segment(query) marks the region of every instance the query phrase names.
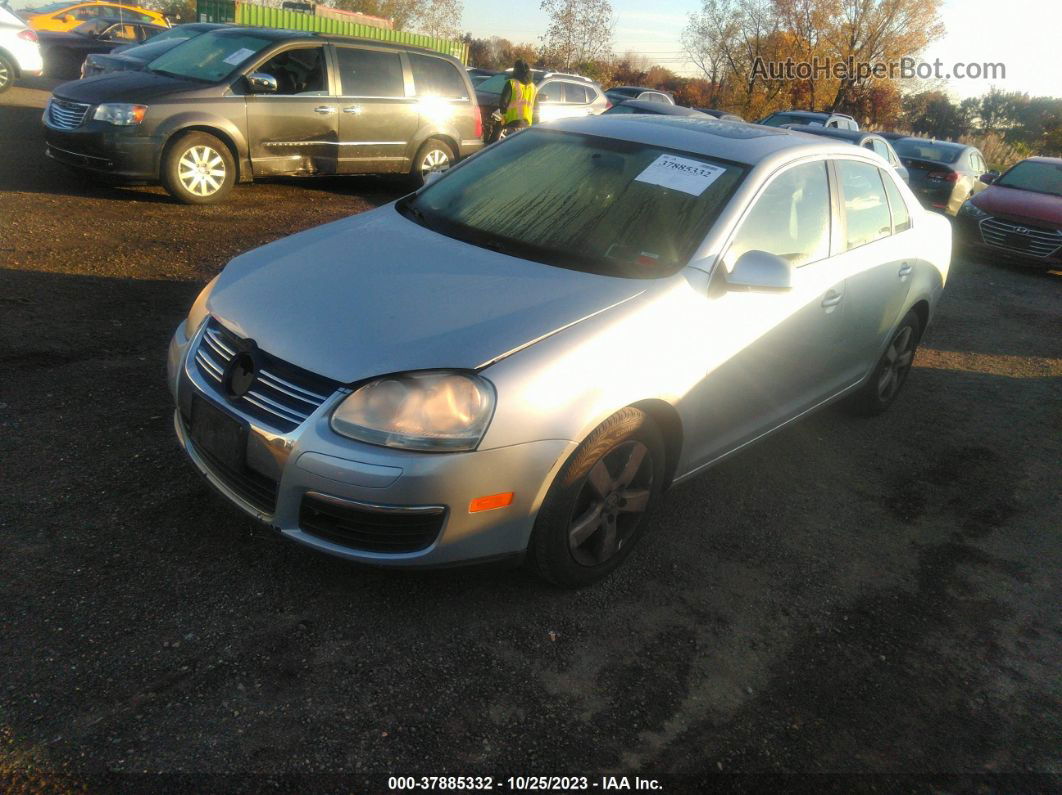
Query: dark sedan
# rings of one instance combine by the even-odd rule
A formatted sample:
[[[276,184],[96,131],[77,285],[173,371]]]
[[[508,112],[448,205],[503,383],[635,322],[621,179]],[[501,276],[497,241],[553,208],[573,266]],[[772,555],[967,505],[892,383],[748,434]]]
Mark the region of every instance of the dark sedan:
[[[972,247],[1008,260],[1045,268],[1062,268],[1062,158],[1034,157],[1019,162],[998,178],[988,177],[991,186],[965,202],[960,208],[957,218],[960,241]]]
[[[180,44],[205,32],[226,26],[220,23],[190,23],[176,26],[154,36],[144,44],[130,43],[116,47],[108,53],[92,53],[86,57],[81,68],[81,76],[84,77],[120,71],[139,71],[154,59]]]
[[[51,77],[75,79],[80,77],[82,64],[87,56],[94,53],[107,53],[122,45],[143,43],[153,36],[168,31],[169,28],[146,23],[108,18],[97,18],[86,22],[67,32],[37,31],[46,74]]]
[[[890,164],[904,182],[910,184],[910,177],[909,172],[889,142],[879,134],[865,131],[841,129],[807,125],[790,125],[788,129],[798,132],[847,141],[854,145],[869,149],[877,153]]]
[[[719,109],[700,107],[693,108],[698,111],[719,119],[730,121],[741,122],[745,121],[741,116]]]
[[[642,114],[678,116],[690,116],[707,118],[707,114],[688,108],[655,101],[639,100],[630,100],[614,105],[605,111],[603,115]]]
[[[927,208],[951,216],[955,216],[963,202],[985,189],[988,183],[982,179],[988,172],[988,167],[981,153],[974,147],[958,143],[911,137],[897,139],[893,143],[893,147],[910,173],[909,183],[914,193]]]

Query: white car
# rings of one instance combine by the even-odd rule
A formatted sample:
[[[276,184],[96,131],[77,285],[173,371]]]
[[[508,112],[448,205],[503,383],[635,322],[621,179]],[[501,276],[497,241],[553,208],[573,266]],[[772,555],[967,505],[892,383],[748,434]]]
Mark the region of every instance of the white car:
[[[14,80],[24,76],[39,76],[44,68],[36,32],[31,29],[15,13],[4,6],[0,5],[0,93],[4,92],[13,84]]]

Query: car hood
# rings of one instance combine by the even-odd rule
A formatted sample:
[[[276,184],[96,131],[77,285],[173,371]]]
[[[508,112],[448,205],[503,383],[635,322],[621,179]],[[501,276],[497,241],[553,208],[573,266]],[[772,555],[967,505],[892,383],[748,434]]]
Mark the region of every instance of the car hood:
[[[209,84],[197,81],[178,79],[142,71],[124,71],[94,76],[62,84],[55,89],[54,95],[62,99],[91,104],[105,102],[122,101],[136,103],[148,102],[154,98],[179,92],[202,89]]]
[[[978,208],[988,213],[1045,222],[1057,226],[1062,226],[1062,197],[1011,188],[1003,186],[991,186],[977,195],[972,201]]]
[[[646,291],[645,281],[595,275],[519,259],[457,241],[416,225],[388,206],[291,236],[234,258],[220,275],[206,305],[212,315],[241,337],[252,339],[265,351],[328,378],[347,383],[382,374],[427,368],[475,368]]]

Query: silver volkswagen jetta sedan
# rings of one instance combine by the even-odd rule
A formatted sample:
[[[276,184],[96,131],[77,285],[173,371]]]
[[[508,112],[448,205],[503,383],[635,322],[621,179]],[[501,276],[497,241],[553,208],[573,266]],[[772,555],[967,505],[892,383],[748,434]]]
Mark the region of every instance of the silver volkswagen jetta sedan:
[[[425,566],[521,557],[555,583],[580,586],[607,575],[629,555],[662,491],[839,397],[868,414],[882,412],[895,398],[946,281],[952,240],[946,219],[927,213],[884,161],[870,151],[759,126],[689,118],[629,116],[562,121],[523,132],[470,159],[412,195],[381,208],[285,238],[237,257],[204,290],[173,337],[168,358],[177,436],[195,465],[229,501],[298,542],[348,559],[388,566]]]

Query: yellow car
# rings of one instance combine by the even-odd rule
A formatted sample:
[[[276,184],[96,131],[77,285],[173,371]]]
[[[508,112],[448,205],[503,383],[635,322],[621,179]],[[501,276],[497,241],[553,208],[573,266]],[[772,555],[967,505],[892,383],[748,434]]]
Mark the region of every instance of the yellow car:
[[[28,25],[36,30],[63,32],[68,31],[88,21],[99,18],[127,20],[131,22],[142,22],[165,26],[170,25],[163,13],[131,5],[103,2],[96,0],[88,2],[56,2],[39,8],[27,9],[21,13]]]

